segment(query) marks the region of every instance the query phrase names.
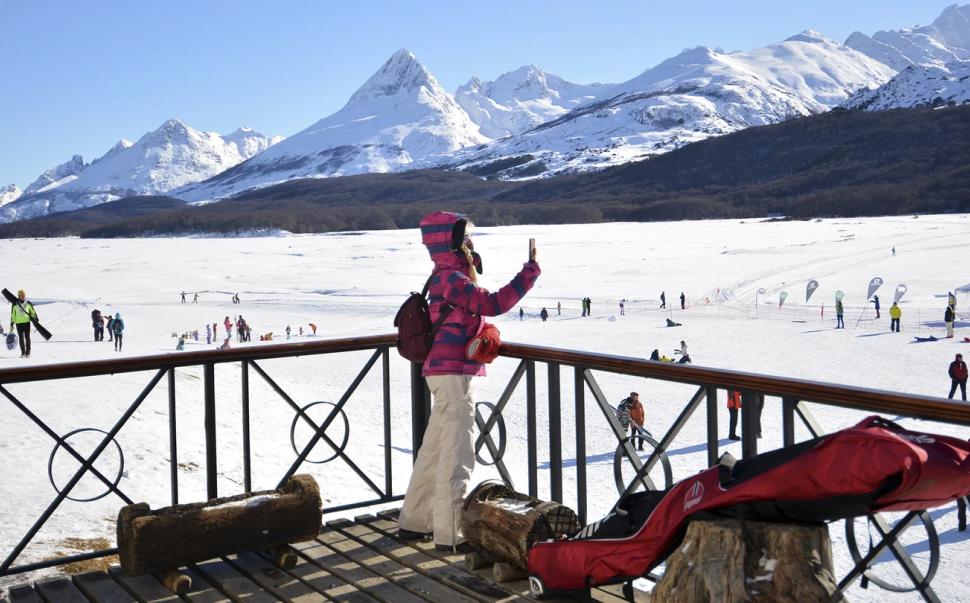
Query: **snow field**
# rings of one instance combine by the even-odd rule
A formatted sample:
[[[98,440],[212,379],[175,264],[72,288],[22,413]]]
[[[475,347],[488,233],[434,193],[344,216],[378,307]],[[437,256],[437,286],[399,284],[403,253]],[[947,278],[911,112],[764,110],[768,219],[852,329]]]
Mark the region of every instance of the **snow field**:
[[[519,322],[517,310],[495,320],[507,341],[645,358],[655,347],[669,356],[683,338],[696,364],[937,396],[948,393],[946,367],[956,351],[970,351],[960,321],[956,339],[913,345],[913,334],[941,334],[945,294],[970,281],[956,259],[967,256],[967,215],[802,222],[729,221],[490,228],[476,229],[476,248],[484,256],[483,286],[495,289],[506,283],[525,257],[527,237],[536,236],[543,275],[524,302],[528,319]],[[175,351],[171,333],[200,329],[203,342],[187,341],[186,349],[204,349],[204,324],[242,313],[257,335],[272,331],[276,341],[289,323],[294,333],[312,321],[323,338],[388,333],[398,304],[425,281],[431,264],[415,230],[244,239],[0,240],[2,257],[30,258],[10,265],[3,286],[26,289],[54,338],[48,343],[35,336],[33,357],[22,361],[16,352],[0,351],[0,368]],[[6,400],[0,408],[0,470],[7,495],[0,528],[0,551],[5,556],[56,495],[44,475],[54,442]],[[88,426],[108,430],[152,377],[150,372],[7,386],[8,390],[60,434]],[[116,438],[126,459],[119,487],[135,500],[159,506],[170,504],[167,381],[164,377]],[[295,412],[250,369],[253,489],[271,489],[296,457],[288,441]],[[337,402],[372,352],[356,352],[265,361],[257,363],[301,406],[316,400]],[[180,502],[202,501],[206,495],[201,366],[176,370]],[[385,484],[380,361],[345,406],[351,428],[346,452],[381,489]],[[36,561],[62,550],[64,537],[113,537],[115,516],[123,501],[112,495],[94,503],[65,502],[17,562]],[[219,495],[243,491],[239,364],[216,365]],[[588,518],[597,520],[616,500],[612,461],[616,441],[591,393],[585,394]],[[613,405],[632,391],[641,392],[649,429],[659,440],[695,391],[696,387],[596,372],[595,378]],[[396,495],[405,491],[411,463],[410,396],[407,363],[391,352],[392,484]],[[968,546],[956,527],[955,504],[931,511],[945,548],[934,586],[944,601],[970,597],[960,575]],[[374,497],[362,479],[338,461],[301,467],[320,482],[326,507]],[[561,367],[561,424],[564,502],[576,505],[574,369]],[[524,379],[504,411],[509,446],[504,459],[519,490],[528,488]],[[671,447],[670,456],[675,481],[701,470],[706,463],[704,410],[700,409]],[[537,365],[539,496],[549,496],[547,368]],[[89,311],[121,312],[127,324],[123,354],[91,340]],[[497,402],[518,362],[500,358],[476,384],[479,401]],[[780,401],[767,398],[761,451],[781,446]],[[811,405],[816,420],[829,431],[853,425],[864,413]],[[856,328],[870,277],[882,276],[883,319],[874,320],[871,308]],[[888,309],[896,283],[906,283],[902,334],[888,333]],[[853,587],[851,601],[917,601],[917,597]],[[838,576],[851,566],[840,523],[831,527]],[[925,533],[913,529],[904,539],[922,568],[928,560]],[[966,429],[900,418],[906,427],[967,437]],[[846,330],[834,330],[833,295],[838,288],[846,292]],[[52,465],[56,483],[64,484],[77,467],[61,450]],[[111,479],[120,465],[112,445],[96,466]],[[87,431],[68,440],[84,455],[97,444],[97,435]],[[75,493],[91,497],[105,489],[88,475]],[[886,557],[876,571],[901,583],[905,580]],[[804,304],[805,282],[814,277],[820,284],[808,307]],[[498,476],[492,467],[478,466],[472,483]],[[592,317],[579,317],[579,298],[592,297]],[[179,304],[181,290],[200,293],[200,304]],[[327,431],[338,443],[344,434],[340,418]],[[721,449],[740,457],[740,445],[723,439]],[[664,289],[671,312],[657,310],[659,291]],[[727,435],[727,410],[719,410],[719,434]],[[309,457],[315,461],[332,453],[321,443]],[[961,292],[957,310],[963,318],[970,303]],[[552,315],[546,324],[534,317],[544,305]],[[691,304],[681,312],[677,298],[683,289]],[[790,294],[780,313],[776,303],[781,290]],[[309,413],[319,421],[327,408],[318,404]],[[626,316],[618,316],[617,300],[627,298]],[[308,429],[297,426],[297,443],[306,441]],[[243,304],[231,305],[229,296],[238,291]],[[684,326],[664,327],[668,315]],[[824,320],[817,316],[820,303],[826,304]],[[859,522],[859,541],[868,541]],[[800,425],[796,437],[809,437]]]

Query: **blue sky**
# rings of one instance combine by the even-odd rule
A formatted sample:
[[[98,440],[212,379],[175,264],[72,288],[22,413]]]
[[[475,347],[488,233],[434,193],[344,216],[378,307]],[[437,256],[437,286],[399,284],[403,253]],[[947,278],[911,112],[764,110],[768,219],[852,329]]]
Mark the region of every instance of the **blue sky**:
[[[841,42],[854,30],[868,32],[930,22],[953,0],[736,0],[663,2],[622,0],[492,1],[403,1],[247,0],[97,0],[93,2],[0,0],[0,186],[13,182],[24,187],[42,171],[79,153],[89,162],[123,137],[134,140],[174,116],[196,128],[227,133],[244,124],[267,134],[290,135],[340,108],[352,92],[398,48],[409,48],[450,92],[474,75],[489,79],[530,62],[575,82],[621,82],[687,47],[702,45],[730,50],[763,46],[812,27]]]

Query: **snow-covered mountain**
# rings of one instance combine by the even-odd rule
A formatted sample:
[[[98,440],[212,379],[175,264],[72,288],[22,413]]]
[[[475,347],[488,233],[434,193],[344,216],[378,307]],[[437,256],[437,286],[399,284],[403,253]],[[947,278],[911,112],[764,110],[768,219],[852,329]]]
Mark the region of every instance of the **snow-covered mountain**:
[[[871,111],[924,106],[937,106],[970,103],[970,61],[954,61],[941,66],[915,65],[908,67],[887,83],[874,90],[862,91],[847,102],[845,107]]]
[[[243,163],[207,181],[174,192],[179,198],[195,201],[221,198],[250,188],[302,177],[329,177],[364,173],[397,171],[409,168],[416,162],[489,141],[465,112],[409,50],[398,51],[354,93],[343,108]]]
[[[512,178],[599,169],[675,149],[687,143],[749,127],[822,112],[842,103],[860,89],[877,87],[895,75],[890,67],[808,30],[783,42],[754,50],[725,53],[702,47],[687,50],[632,78],[601,93],[596,101],[578,108],[522,134],[493,143],[483,150],[461,153],[454,165],[488,173],[490,163],[503,167],[495,176]]]
[[[953,61],[970,59],[970,4],[961,6],[952,5],[945,9],[931,25],[909,27],[898,30],[877,32],[871,37],[857,31],[850,35],[845,44],[892,67],[897,71],[902,71],[912,65],[921,65],[941,67]]]
[[[15,202],[7,204],[0,212],[0,221],[8,221],[85,207],[127,196],[161,194],[190,183],[197,182],[222,172],[278,142],[281,137],[267,137],[244,127],[224,137],[215,132],[204,132],[193,129],[177,119],[169,119],[155,130],[146,134],[133,143],[123,138],[102,156],[87,164],[76,154],[70,161],[44,172]]]
[[[532,64],[501,75],[494,81],[484,81],[476,76],[455,91],[455,100],[479,127],[482,134],[490,138],[497,139],[519,134],[558,117],[577,107],[588,103],[611,86],[604,84],[583,85],[567,81],[560,77],[547,73]]]
[[[0,188],[0,207],[14,201],[22,195],[21,189],[16,184],[11,184],[4,187]]]

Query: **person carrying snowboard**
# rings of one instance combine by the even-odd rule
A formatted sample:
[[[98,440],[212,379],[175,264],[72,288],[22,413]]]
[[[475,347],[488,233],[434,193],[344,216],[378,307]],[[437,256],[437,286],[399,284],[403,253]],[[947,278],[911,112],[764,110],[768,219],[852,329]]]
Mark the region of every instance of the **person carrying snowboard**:
[[[520,272],[506,285],[493,294],[477,284],[477,276],[481,271],[481,261],[476,255],[470,234],[471,224],[467,217],[451,212],[440,211],[425,216],[420,223],[422,239],[434,264],[429,287],[431,322],[436,321],[447,305],[452,307],[436,335],[421,371],[434,398],[431,414],[400,512],[398,536],[405,540],[418,540],[431,535],[437,549],[466,552],[467,546],[460,531],[461,509],[475,461],[475,404],[472,378],[485,375],[485,364],[466,355],[466,347],[483,326],[483,317],[501,315],[514,308],[533,286],[541,273],[533,246]]]
[[[891,325],[890,328],[891,332],[895,331],[896,332],[900,332],[900,327],[901,309],[895,301],[890,308]]]
[[[644,439],[640,435],[640,431],[643,427],[644,423],[644,409],[637,392],[631,392],[629,396],[621,401],[617,409],[617,417],[625,432],[628,427],[630,429],[631,444],[636,445],[638,450],[643,450]]]
[[[38,320],[36,311],[31,302],[27,301],[25,291],[22,289],[18,291],[17,298],[20,304],[11,304],[10,332],[12,333],[15,328],[17,333],[21,351],[21,357],[26,358],[30,356],[31,350],[31,341],[30,337],[31,319]]]
[[[125,324],[121,317],[120,313],[116,313],[111,324],[111,329],[114,335],[115,351],[122,351],[123,332],[125,328]]]

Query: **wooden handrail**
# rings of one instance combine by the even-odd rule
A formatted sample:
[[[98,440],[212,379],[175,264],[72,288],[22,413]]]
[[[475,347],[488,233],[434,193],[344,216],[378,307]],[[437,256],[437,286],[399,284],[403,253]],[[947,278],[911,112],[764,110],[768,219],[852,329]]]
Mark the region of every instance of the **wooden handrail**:
[[[685,364],[678,364],[626,357],[512,343],[503,343],[499,354],[507,357],[544,362],[551,362],[609,372],[702,386],[711,386],[755,392],[876,413],[908,416],[970,426],[970,405],[940,398],[857,387],[792,378],[771,376]]]
[[[0,384],[38,381],[164,369],[195,365],[223,363],[344,352],[373,349],[377,347],[396,345],[396,334],[382,335],[256,346],[248,346],[219,350],[176,352],[116,359],[85,361],[0,369]]]
[[[784,377],[771,376],[685,364],[673,364],[636,358],[506,342],[501,346],[500,355],[513,358],[583,367],[595,370],[695,385],[735,389],[877,413],[909,416],[970,426],[970,405],[939,398]],[[380,335],[293,343],[238,347],[226,350],[213,350],[170,353],[118,359],[87,361],[0,369],[0,384],[28,382],[172,368],[213,363],[223,363],[354,351],[396,345],[396,334]]]

